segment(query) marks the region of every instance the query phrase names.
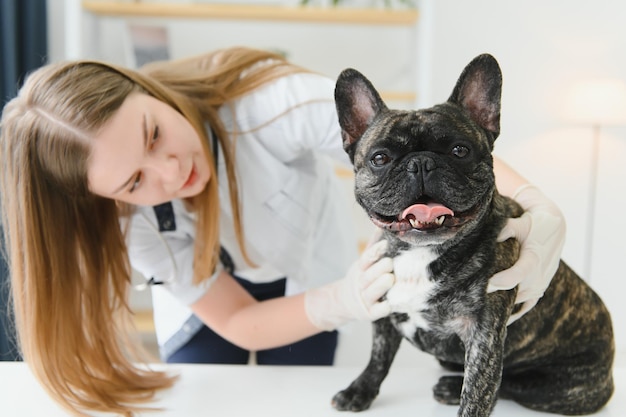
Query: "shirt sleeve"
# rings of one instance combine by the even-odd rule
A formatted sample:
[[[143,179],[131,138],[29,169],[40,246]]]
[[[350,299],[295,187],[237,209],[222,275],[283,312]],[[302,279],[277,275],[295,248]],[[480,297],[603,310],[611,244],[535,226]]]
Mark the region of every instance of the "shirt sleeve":
[[[140,207],[132,217],[127,238],[127,244],[131,266],[154,285],[161,285],[183,304],[188,305],[192,304],[204,295],[216,278],[220,271],[216,271],[210,278],[197,285],[193,284],[194,237],[179,230],[159,232],[156,217],[150,213],[150,208]]]

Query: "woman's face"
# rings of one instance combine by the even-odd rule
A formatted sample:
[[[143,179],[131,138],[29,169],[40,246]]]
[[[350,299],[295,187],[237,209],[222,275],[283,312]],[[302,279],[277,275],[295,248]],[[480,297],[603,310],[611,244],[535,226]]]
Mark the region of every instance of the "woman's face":
[[[134,93],[127,97],[122,105],[96,136],[93,142],[92,152],[88,164],[88,174],[89,188],[95,194],[120,201],[140,205],[156,205],[178,198],[184,198],[196,195],[203,190],[210,178],[210,170],[201,143],[201,139],[188,121],[178,112],[168,105],[146,94]]]

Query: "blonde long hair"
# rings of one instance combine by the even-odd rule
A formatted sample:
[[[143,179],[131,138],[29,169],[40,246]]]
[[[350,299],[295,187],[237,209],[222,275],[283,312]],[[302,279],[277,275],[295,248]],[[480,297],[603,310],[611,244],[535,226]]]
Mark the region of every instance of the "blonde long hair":
[[[127,302],[131,271],[119,219],[124,213],[116,202],[89,193],[87,179],[87,163],[91,148],[91,139],[119,108],[130,93],[138,91],[149,94],[169,104],[189,120],[202,139],[214,179],[215,169],[204,123],[212,127],[224,151],[237,237],[245,257],[232,149],[225,129],[218,116],[220,106],[278,77],[303,70],[272,53],[244,48],[233,48],[187,59],[153,64],[135,71],[96,61],[81,61],[48,65],[31,74],[17,96],[5,106],[0,124],[0,160],[3,166],[1,201],[5,242],[11,277],[12,298],[19,343],[23,357],[41,383],[60,404],[77,414],[90,410],[128,415],[148,409],[144,402],[152,400],[157,390],[170,387],[177,377],[136,364],[145,358],[128,337],[130,309]],[[212,179],[203,192],[192,200],[192,204],[198,215],[194,265],[194,282],[208,278],[216,265],[219,246],[217,181]]]

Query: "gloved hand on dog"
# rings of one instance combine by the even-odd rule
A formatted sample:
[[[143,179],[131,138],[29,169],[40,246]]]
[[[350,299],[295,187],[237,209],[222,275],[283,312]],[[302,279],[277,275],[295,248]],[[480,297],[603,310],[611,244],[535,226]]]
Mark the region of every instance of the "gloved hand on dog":
[[[350,268],[345,278],[319,288],[308,290],[305,294],[305,309],[309,321],[318,328],[322,330],[332,330],[352,320],[376,320],[391,314],[391,309],[387,301],[378,301],[393,285],[395,278],[393,274],[393,264],[391,258],[381,258],[387,248],[387,240],[381,240],[367,248],[356,262]]]
[[[558,267],[565,239],[566,227],[564,217],[556,205],[550,200],[536,187],[526,183],[514,193],[513,198],[524,208],[525,212],[520,218],[510,219],[498,236],[498,242],[513,237],[521,242],[521,250],[519,259],[512,267],[496,274],[490,279],[488,291],[507,290],[518,286],[516,303],[523,303],[521,309],[510,317],[508,324],[512,323],[534,307],[543,295]]]

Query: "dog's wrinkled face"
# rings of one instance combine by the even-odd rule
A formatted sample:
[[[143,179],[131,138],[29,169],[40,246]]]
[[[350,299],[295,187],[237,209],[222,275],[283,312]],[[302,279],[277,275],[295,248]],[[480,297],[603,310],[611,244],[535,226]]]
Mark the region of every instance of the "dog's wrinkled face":
[[[455,236],[463,235],[462,231],[471,228],[484,213],[495,185],[491,152],[499,132],[501,75],[497,62],[490,55],[480,55],[465,68],[450,98],[445,103],[417,111],[401,111],[388,109],[370,82],[359,72],[349,69],[342,72],[337,82],[335,96],[344,145],[354,164],[356,198],[375,224],[408,244],[421,246],[441,244]]]

